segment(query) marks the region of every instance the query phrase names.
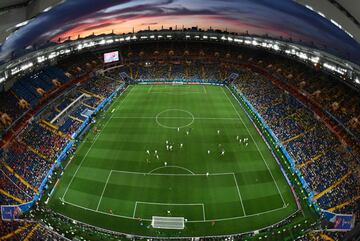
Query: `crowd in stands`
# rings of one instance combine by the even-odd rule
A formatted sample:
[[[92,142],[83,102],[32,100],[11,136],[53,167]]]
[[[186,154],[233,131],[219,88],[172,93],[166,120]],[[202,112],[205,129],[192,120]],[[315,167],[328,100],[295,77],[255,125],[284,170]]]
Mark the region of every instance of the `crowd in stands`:
[[[309,111],[299,102],[293,97],[264,77],[249,71],[243,71],[236,82],[236,86],[246,97],[258,111],[290,154],[306,180],[316,195],[321,194],[318,199],[321,208],[328,209],[335,207],[343,203],[350,201],[351,205],[355,205],[352,201],[360,192],[360,184],[359,180],[356,176],[359,171],[359,167],[353,154],[343,147],[338,139]],[[359,209],[355,209],[348,211],[352,213]],[[342,182],[336,183],[343,178]]]
[[[30,222],[23,221],[21,222],[5,222],[0,220],[0,240],[18,241],[18,240],[41,241],[62,241],[67,239],[65,238],[41,224]]]
[[[0,184],[1,189],[0,194],[0,202],[3,204],[7,204],[9,205],[14,204],[18,204],[18,201],[14,200],[11,196],[16,197],[25,202],[29,201],[33,198],[34,192],[31,190],[27,189],[27,187],[20,182],[17,181],[15,177],[14,177],[10,174],[6,174],[6,173],[2,168],[4,167],[1,167]]]
[[[318,70],[318,66],[314,69],[281,56],[274,58],[265,55],[262,56],[260,65],[269,71],[274,75],[284,79],[303,93],[321,106],[334,118],[340,123],[345,125],[354,135],[360,136],[360,96],[355,89],[344,83],[343,83],[337,78],[329,74],[325,74]]]
[[[21,137],[22,141],[28,145],[31,148],[35,149],[41,155],[45,156],[47,159],[52,160],[56,157],[56,154],[60,151],[67,140],[53,131],[41,124],[37,123],[33,123],[30,128],[27,129]]]
[[[134,48],[128,50],[124,65],[117,66],[97,76],[92,75],[89,80],[80,84],[66,93],[62,93],[60,98],[47,106],[44,111],[27,126],[17,138],[7,145],[0,153],[0,186],[6,193],[0,191],[0,203],[13,204],[30,201],[59,153],[86,118],[85,112],[94,109],[124,81],[119,77],[122,72],[134,79],[147,80],[153,79],[221,81],[234,72],[241,74],[234,83],[260,114],[292,157],[302,175],[313,191],[317,202],[321,208],[341,213],[354,213],[360,218],[360,201],[359,160],[355,154],[342,145],[337,138],[315,115],[293,96],[263,76],[243,66],[244,62],[259,66],[269,71],[273,76],[284,79],[307,95],[341,123],[356,136],[360,136],[360,96],[354,90],[330,76],[291,61],[286,61],[282,58],[272,58],[266,55],[258,55],[256,60],[244,56],[250,54],[236,52],[229,54],[229,49],[219,50],[210,46],[203,51],[201,45],[185,47],[165,47],[161,49],[152,47],[145,51]],[[4,113],[10,117],[9,121],[0,121],[0,133],[27,111],[35,107],[46,94],[74,78],[88,74],[101,62],[91,54],[84,54],[80,58],[76,57],[59,63],[58,67],[49,67],[21,79],[8,91],[0,95],[0,118]],[[1,233],[10,233],[23,226],[16,224],[0,224]],[[33,240],[47,230],[40,225],[32,234]],[[82,97],[77,102],[67,109],[78,97]],[[23,235],[28,235],[30,231],[22,231]],[[29,227],[35,227],[31,223]]]
[[[86,54],[80,57],[77,57],[72,61],[65,60],[60,62],[58,66],[51,66],[40,70],[25,76],[16,81],[14,85],[8,90],[0,94],[0,133],[2,136],[7,128],[17,122],[28,111],[32,109],[39,104],[40,101],[47,98],[48,94],[57,90],[62,86],[73,79],[79,77],[92,71],[99,63],[98,59],[91,54]]]
[[[1,204],[18,204],[27,202],[32,200],[37,193],[38,189],[60,152],[90,113],[124,81],[120,79],[115,81],[104,76],[97,77],[93,77],[89,80],[81,83],[62,94],[48,104],[24,129],[0,151],[0,169],[1,173],[0,184],[0,198]],[[26,77],[29,82],[26,86],[32,85],[37,82],[43,88],[48,90],[52,87],[49,82],[53,76],[51,74],[56,73],[58,81],[63,82],[68,81],[69,77],[57,68],[52,67],[37,72],[29,77]],[[96,65],[96,58],[93,58],[88,65],[89,56],[80,59],[89,70]],[[12,110],[17,108],[10,108],[11,103],[9,98],[0,108]],[[74,75],[77,69],[73,63],[68,68]],[[6,93],[1,97],[4,98],[10,95],[14,96],[11,91]],[[79,70],[77,73],[86,73]],[[65,63],[63,63],[63,68],[65,68]]]
[[[344,233],[336,232],[318,231],[314,232],[310,232],[307,234],[296,239],[296,241],[337,241],[342,240],[343,236],[344,238]]]
[[[151,80],[178,80],[189,81],[193,80],[202,81],[217,81],[222,80],[227,77],[225,73],[222,69],[218,68],[213,64],[205,61],[196,61],[178,62],[166,63],[162,62],[155,62],[149,63],[150,62],[141,63],[143,62],[128,64],[128,70],[129,76],[135,79],[144,81]]]

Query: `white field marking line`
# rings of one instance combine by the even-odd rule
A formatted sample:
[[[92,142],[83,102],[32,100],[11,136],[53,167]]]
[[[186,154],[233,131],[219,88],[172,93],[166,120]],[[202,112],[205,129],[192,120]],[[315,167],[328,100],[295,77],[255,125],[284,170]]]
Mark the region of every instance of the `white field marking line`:
[[[136,87],[133,86],[130,90],[129,92],[124,98],[120,104],[121,105],[119,105],[116,107],[114,113],[113,111],[111,115],[110,119],[116,111],[122,106],[125,101],[125,99],[129,99],[127,97],[131,94],[129,93],[135,92],[132,90]],[[118,96],[114,103],[116,103],[120,100],[119,96]],[[126,89],[122,92],[123,94],[126,90]]]
[[[236,178],[235,174],[233,172],[233,175],[236,186],[239,198],[240,198],[240,202],[244,213],[244,216],[246,216],[246,212],[244,206],[241,194]]]
[[[239,118],[237,116],[236,118],[228,117],[220,118],[222,117],[194,117],[195,120],[239,120]],[[155,117],[149,116],[145,116],[141,117],[141,116],[136,117],[132,116],[134,117],[128,116],[130,117],[122,116],[115,116],[110,118],[115,119],[156,119],[156,116]],[[188,117],[158,117],[157,119],[192,119],[194,118]]]
[[[85,155],[81,161],[75,172],[70,181],[62,197],[63,201],[65,196],[67,194],[68,190],[74,179],[77,174],[77,173],[86,157],[87,157],[88,154],[91,150],[93,146],[96,142],[101,133],[97,134],[99,135],[96,135],[95,139],[88,150],[87,151]],[[110,119],[109,117],[108,122]]]
[[[56,214],[69,220],[75,221],[86,226],[105,231],[119,235],[127,235],[134,236],[133,234],[125,233],[117,231],[107,229],[92,225],[88,223],[82,222],[78,220],[62,214],[57,212],[55,212]],[[226,237],[238,235],[249,234],[253,233],[256,230],[250,230],[252,231],[248,231],[241,233],[230,233],[226,235],[217,235],[207,236],[203,236],[203,238],[218,238],[216,239],[222,238],[226,238]],[[283,219],[276,223],[263,227],[259,228],[258,231],[260,231],[273,227],[292,216],[298,212],[299,211],[295,211]],[[152,236],[147,236],[135,235],[135,237],[151,239],[155,238]],[[183,239],[194,239],[194,237],[188,237],[184,236]],[[168,239],[172,239],[171,238],[172,237],[168,238]],[[172,238],[173,239],[175,239],[176,238]]]
[[[98,203],[96,211],[97,210],[99,210],[99,207],[100,205],[105,191],[109,180],[112,172],[112,170],[111,170],[108,175],[107,180],[106,178],[106,182],[105,184],[100,198]]]
[[[62,214],[57,212],[55,212],[56,214],[69,220],[76,221],[76,222],[92,228],[98,229],[112,233],[114,233],[120,235],[132,235],[133,237],[133,234],[125,233],[117,231],[107,229],[92,225],[88,223],[82,222],[78,220]],[[229,236],[233,236],[237,235],[248,234],[252,233],[256,230],[251,230],[253,231],[249,231],[241,233],[230,233],[226,235],[204,236],[204,238],[225,238]],[[262,227],[259,229],[257,230],[261,231],[271,227],[273,227],[297,213],[299,211],[297,210],[278,222],[264,227]],[[147,236],[135,235],[135,237],[145,238],[150,239],[155,237],[152,236]],[[192,239],[195,237],[188,237],[184,236],[183,239]]]
[[[127,173],[128,174],[145,175],[164,176],[211,176],[228,175],[232,175],[234,179],[236,186],[237,192],[239,196],[241,205],[243,209],[244,215],[242,216],[247,216],[246,213],[243,203],[242,198],[238,184],[236,178],[235,173],[222,173],[204,174],[197,174],[189,170],[189,169],[178,166],[163,166],[154,169],[147,173],[135,172],[120,171],[116,170],[111,170],[111,172]],[[173,174],[153,173],[153,172],[162,168],[166,168],[167,167],[174,167],[186,170],[190,172],[192,174]],[[143,202],[137,201],[134,209],[138,208],[137,207],[137,203],[150,203],[148,202]],[[203,211],[204,221],[205,219],[205,209],[203,205]],[[160,204],[164,205],[166,203],[157,203],[151,202],[154,204]],[[171,205],[175,205],[177,204],[171,203],[168,204]],[[187,205],[185,204],[178,204],[181,205]],[[135,214],[135,210],[134,211],[134,216]]]
[[[165,91],[164,92],[158,91],[152,91],[151,94],[162,94],[177,95],[193,94],[204,94],[203,91],[192,91],[194,92],[188,91],[184,91],[180,93],[177,93]]]
[[[288,207],[290,205],[286,205],[281,207],[269,210],[257,213],[244,216],[233,217],[227,218],[214,219],[206,220],[205,222],[220,221],[225,221],[239,219],[246,218],[250,217],[257,216],[265,214],[270,213],[284,209]],[[195,221],[187,221],[190,223],[194,223],[203,222],[205,221],[197,221],[193,220]]]
[[[129,219],[134,219],[133,217],[121,215],[109,213],[102,211],[89,208],[69,202],[64,200],[63,202],[69,205],[79,208],[89,211],[102,214],[106,215],[111,216],[122,218]],[[146,221],[152,221],[149,219],[142,219]]]
[[[202,85],[204,92],[204,94],[207,94],[207,91],[205,85]]]
[[[152,84],[148,90],[148,94],[150,94],[153,87],[153,86]]]
[[[146,205],[150,205],[167,206],[200,206],[204,204],[202,203],[168,203],[152,202],[140,201],[136,201],[136,203],[144,204]]]
[[[68,161],[68,162],[63,170],[64,172],[66,170],[68,166],[72,161],[73,157],[72,159]],[[86,140],[85,142],[87,142]]]
[[[157,88],[159,89],[155,91],[151,91],[151,94],[162,94],[177,95],[194,94],[203,94],[204,92],[204,91],[182,91],[179,93],[167,91],[159,91],[162,89],[170,89],[166,87],[170,85],[163,85],[165,88]],[[190,89],[191,86],[187,85],[186,87],[188,87],[185,89]],[[171,85],[173,87],[177,87],[176,85],[174,86]],[[206,94],[206,90],[205,90],[205,94]]]
[[[200,174],[192,173],[176,174],[160,173],[156,173],[152,172],[152,173],[139,172],[125,171],[115,170],[111,170],[112,172],[119,173],[131,174],[138,175],[144,175],[161,176],[204,176],[208,175],[206,173]],[[234,173],[230,172],[232,173],[209,173],[208,177],[209,176],[213,176],[228,175],[233,175]]]
[[[269,213],[275,212],[286,208],[290,206],[288,205],[282,207],[269,210],[262,212],[257,213],[248,215],[246,216],[241,216],[226,218],[205,220],[198,220],[188,221],[186,222],[193,223],[201,223],[205,222],[222,221],[226,221],[230,220],[241,219],[250,217],[254,216],[258,216]],[[127,216],[109,213],[102,211],[97,210],[85,207],[63,200],[62,202],[75,207],[85,210],[106,215],[120,218],[131,219],[137,219],[129,216]],[[143,221],[147,221],[151,222],[153,220],[149,219],[142,219]]]
[[[135,205],[133,212],[133,217],[134,219],[136,214],[137,204],[138,202],[136,200]]]
[[[202,208],[203,217],[203,221],[206,221],[205,212],[204,204],[202,203],[168,203],[150,202],[140,201],[136,201],[133,213],[133,218],[135,218],[137,208],[138,204],[152,205],[165,206],[201,206]]]
[[[203,213],[203,221],[207,221],[206,220],[205,207],[203,203],[202,205]]]
[[[158,167],[154,169],[147,173],[148,174],[150,174],[157,170],[159,170],[165,168],[177,168],[188,171],[190,173],[194,175],[195,175],[195,173],[188,169],[183,167],[174,165],[169,165],[171,166],[164,166]]]
[[[233,108],[237,114],[239,118],[245,127],[247,131],[254,143],[261,157],[269,172],[277,189],[278,193],[279,193],[282,200],[284,206],[286,205],[285,201],[278,185],[267,163],[262,153],[259,148],[257,143],[251,133],[249,129],[245,123],[244,122],[241,116],[237,110],[229,97],[226,93],[224,89],[225,88],[222,88],[223,92],[227,98],[228,100],[231,104]]]
[[[167,109],[162,111],[157,114],[155,120],[158,125],[162,127],[170,129],[175,129],[182,128],[192,125],[194,121],[194,115],[189,111],[181,109]],[[191,118],[189,123],[186,124],[181,126],[170,126],[163,124],[160,121],[159,123],[159,118],[157,118],[161,116],[162,113],[169,112],[170,111],[179,111],[187,113],[190,116],[186,118]]]
[[[97,135],[96,135],[95,139],[88,150],[87,151],[85,155],[82,159],[74,174],[71,179],[62,197],[62,200],[64,200],[66,193],[67,195],[68,190],[72,183],[74,179],[77,174],[77,173],[82,165],[82,164],[91,150],[92,150],[93,145],[95,144],[98,138],[103,132],[103,130],[104,130],[111,119],[112,118],[109,118],[102,129],[101,128],[101,132]],[[127,97],[131,94],[129,93],[134,89],[132,88],[128,94],[124,99]],[[123,101],[120,105],[122,105],[124,102],[124,100]],[[119,100],[117,99],[114,103],[115,103]]]

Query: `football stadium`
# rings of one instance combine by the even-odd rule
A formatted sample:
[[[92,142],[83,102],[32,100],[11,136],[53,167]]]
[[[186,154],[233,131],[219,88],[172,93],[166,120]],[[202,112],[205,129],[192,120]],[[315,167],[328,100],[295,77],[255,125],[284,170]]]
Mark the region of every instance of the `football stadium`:
[[[0,199],[1,210],[0,240],[125,240],[187,240],[191,241],[224,240],[324,241],[345,240],[351,241],[360,240],[360,67],[360,4],[356,1],[325,0],[233,1],[143,0],[127,1],[65,0],[5,0],[0,2]]]

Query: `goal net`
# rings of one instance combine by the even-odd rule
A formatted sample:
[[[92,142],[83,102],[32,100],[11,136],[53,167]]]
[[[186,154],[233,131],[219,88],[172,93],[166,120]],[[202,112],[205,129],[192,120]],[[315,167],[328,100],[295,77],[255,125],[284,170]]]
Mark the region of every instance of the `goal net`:
[[[184,229],[185,227],[185,221],[184,217],[165,217],[153,216],[152,218],[152,222],[151,224],[153,228],[164,229]]]

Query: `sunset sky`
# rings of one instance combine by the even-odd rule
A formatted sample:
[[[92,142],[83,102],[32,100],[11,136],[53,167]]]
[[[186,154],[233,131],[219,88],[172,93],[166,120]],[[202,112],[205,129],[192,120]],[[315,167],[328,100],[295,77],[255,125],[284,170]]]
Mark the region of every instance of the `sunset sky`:
[[[198,26],[204,29],[213,28],[232,31],[241,33],[247,31],[251,34],[262,34],[266,33],[272,36],[291,37],[296,40],[301,39],[306,42],[312,41],[319,46],[326,45],[329,52],[351,59],[355,62],[360,62],[360,45],[326,19],[290,0],[153,0],[68,0],[66,2],[53,8],[31,20],[29,24],[14,32],[1,46],[0,59],[5,59],[12,51],[34,45],[40,45],[49,40],[54,41],[66,39],[70,36],[73,40],[79,36],[84,37],[93,33],[98,34],[114,32],[121,33],[141,30],[149,28],[156,29],[172,27],[176,25],[180,28],[184,25],[186,27]]]

